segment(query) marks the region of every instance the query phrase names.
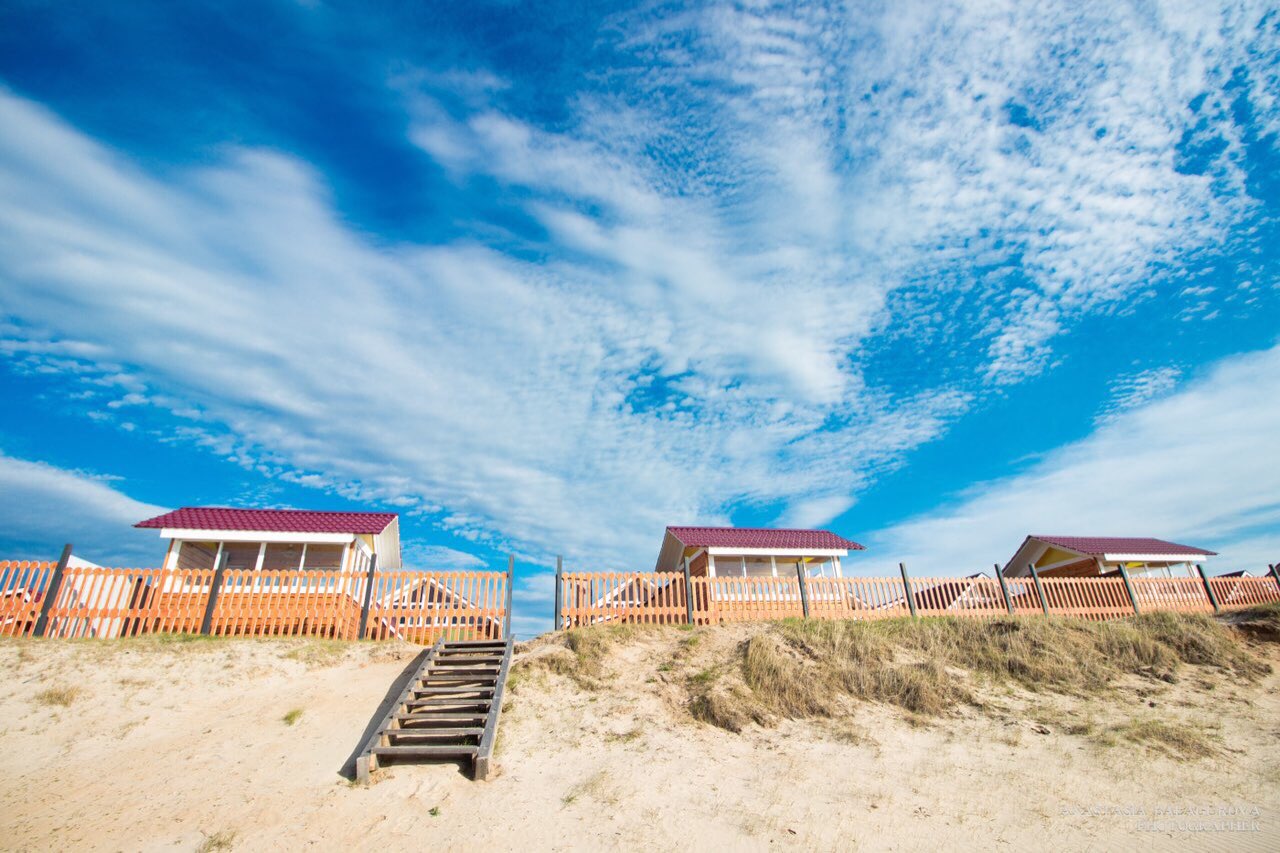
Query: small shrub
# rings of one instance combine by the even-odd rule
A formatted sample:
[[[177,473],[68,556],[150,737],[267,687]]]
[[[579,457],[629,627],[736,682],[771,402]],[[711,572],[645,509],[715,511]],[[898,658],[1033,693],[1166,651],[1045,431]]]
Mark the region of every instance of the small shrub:
[[[302,708],[295,708],[288,711],[282,718],[282,722],[288,726],[294,726],[300,719],[304,712]]]

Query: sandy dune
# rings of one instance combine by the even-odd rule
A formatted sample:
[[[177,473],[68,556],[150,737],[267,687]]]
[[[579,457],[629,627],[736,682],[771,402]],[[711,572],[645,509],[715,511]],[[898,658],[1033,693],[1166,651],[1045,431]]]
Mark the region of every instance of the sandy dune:
[[[392,767],[370,787],[357,787],[342,775],[384,696],[420,650],[396,645],[333,646],[302,641],[130,642],[8,641],[0,644],[0,665],[7,687],[0,699],[0,843],[4,849],[149,850],[391,848],[509,849],[634,848],[1011,849],[1280,849],[1280,674],[1254,684],[1213,683],[1193,672],[1171,686],[1132,685],[1102,705],[1008,693],[992,698],[990,708],[922,725],[887,707],[863,706],[841,721],[788,722],[734,734],[692,720],[671,658],[680,631],[646,631],[611,654],[606,671],[631,675],[585,690],[568,677],[525,663],[503,718],[496,779],[474,784],[454,765]],[[1216,757],[1182,761],[1133,744],[1105,747],[1036,720],[1086,714],[1106,717],[1158,712],[1212,723],[1223,747]],[[740,639],[741,630],[708,631],[705,655]],[[1162,810],[1189,810],[1155,833],[1137,826]],[[1203,825],[1238,820],[1251,831],[1187,831],[1176,823]],[[561,653],[545,642],[524,650],[525,657]],[[301,708],[292,726],[283,718]]]

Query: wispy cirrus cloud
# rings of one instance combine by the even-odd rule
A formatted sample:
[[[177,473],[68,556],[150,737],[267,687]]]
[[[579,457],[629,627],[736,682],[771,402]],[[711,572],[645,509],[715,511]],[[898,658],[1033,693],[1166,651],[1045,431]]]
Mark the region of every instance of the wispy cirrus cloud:
[[[1095,419],[1095,423],[1111,419],[1130,409],[1167,394],[1174,390],[1183,370],[1175,365],[1166,365],[1116,377],[1109,384],[1111,399]]]

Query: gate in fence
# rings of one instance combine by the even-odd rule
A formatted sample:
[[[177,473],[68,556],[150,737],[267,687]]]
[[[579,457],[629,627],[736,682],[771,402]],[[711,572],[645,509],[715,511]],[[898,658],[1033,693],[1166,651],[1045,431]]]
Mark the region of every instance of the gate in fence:
[[[1233,576],[1184,578],[1108,577],[1045,578],[1023,577],[911,578],[903,566],[900,578],[737,577],[691,577],[686,573],[626,572],[594,572],[564,573],[558,564],[555,589],[555,625],[558,630],[598,624],[710,624],[790,618],[873,619],[909,616],[956,616],[979,617],[1034,614],[1105,620],[1154,611],[1209,612],[1280,602],[1280,575],[1274,565],[1261,577]]]
[[[378,570],[372,560],[365,570],[351,572],[318,570],[254,571],[226,570],[224,562],[212,570],[127,569],[69,566],[70,545],[59,562],[0,562],[0,637],[116,638],[158,633],[196,633],[221,636],[301,636],[340,639],[396,639],[430,645],[439,639],[464,640],[504,639],[510,635],[513,559],[505,572]]]

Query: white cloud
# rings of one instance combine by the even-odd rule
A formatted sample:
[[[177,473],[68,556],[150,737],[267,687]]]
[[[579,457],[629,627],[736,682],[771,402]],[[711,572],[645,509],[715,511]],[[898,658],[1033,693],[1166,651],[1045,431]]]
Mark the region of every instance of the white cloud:
[[[162,562],[166,544],[157,538],[154,530],[133,530],[133,524],[166,511],[160,507],[139,502],[115,489],[108,478],[59,468],[43,463],[24,460],[0,454],[0,529],[17,550],[0,555],[0,559],[26,559],[57,560],[64,543],[72,542],[74,554],[99,565],[138,567],[156,567]]]
[[[1118,414],[1171,392],[1176,386],[1183,370],[1176,366],[1168,365],[1118,377],[1109,383],[1111,399],[1096,420],[1099,422],[1114,417]]]
[[[0,298],[9,354],[34,368],[72,372],[94,388],[117,388],[115,412],[150,404],[181,418],[166,440],[183,436],[265,474],[431,514],[461,536],[539,558],[556,552],[613,566],[647,565],[666,523],[721,517],[734,501],[789,503],[813,493],[847,491],[942,430],[964,396],[941,390],[898,400],[884,390],[869,393],[838,357],[835,328],[843,321],[817,304],[822,292],[741,285],[765,301],[734,301],[737,285],[709,295],[723,254],[650,232],[613,238],[612,252],[659,255],[648,285],[561,259],[536,266],[475,245],[376,247],[338,221],[314,175],[294,160],[265,152],[231,151],[223,164],[158,182],[27,101],[0,94],[0,269],[8,283]],[[551,158],[550,181],[573,191],[574,149],[506,127],[498,136],[525,156]],[[648,204],[620,178],[612,190],[632,212]],[[670,406],[645,403],[643,391],[651,383],[669,383]],[[723,329],[696,320],[719,307],[727,313]],[[794,325],[766,333],[769,317],[795,317]],[[667,272],[676,279],[666,296],[654,280]],[[826,433],[832,416],[845,427],[839,436]]]
[[[403,566],[409,569],[434,571],[441,570],[477,570],[485,567],[487,563],[480,557],[471,553],[443,546],[431,545],[405,540],[401,548]]]
[[[1177,293],[1177,270],[1203,252],[1215,250],[1253,210],[1240,164],[1241,131],[1229,114],[1231,74],[1245,70],[1264,123],[1275,120],[1275,95],[1261,92],[1280,47],[1263,3],[1156,4],[1139,8],[1106,3],[1021,4],[982,2],[862,4],[722,4],[674,18],[642,11],[622,16],[625,44],[646,61],[636,76],[632,107],[658,102],[647,124],[698,141],[703,152],[690,155],[686,192],[709,188],[726,197],[742,246],[782,245],[801,258],[795,277],[844,264],[838,275],[875,280],[887,291],[918,281],[920,288],[897,296],[903,312],[943,311],[954,319],[929,331],[951,347],[968,343],[976,325],[988,383],[1001,386],[1034,375],[1051,363],[1055,342],[1085,312],[1110,310],[1166,288]],[[1221,135],[1227,150],[1201,174],[1182,168],[1176,151],[1185,133]],[[978,293],[974,317],[954,317],[958,293]],[[1204,94],[1200,115],[1188,105]]]
[[[1256,572],[1280,558],[1280,457],[1275,436],[1280,435],[1280,345],[1268,350],[1226,359],[1173,394],[1138,405],[1102,423],[1091,436],[1053,451],[1022,474],[976,486],[950,505],[871,536],[867,555],[849,563],[860,575],[889,572],[903,559],[916,575],[957,575],[1003,565],[1027,534],[1153,536],[1220,551],[1210,566],[1216,573],[1241,568]]]

